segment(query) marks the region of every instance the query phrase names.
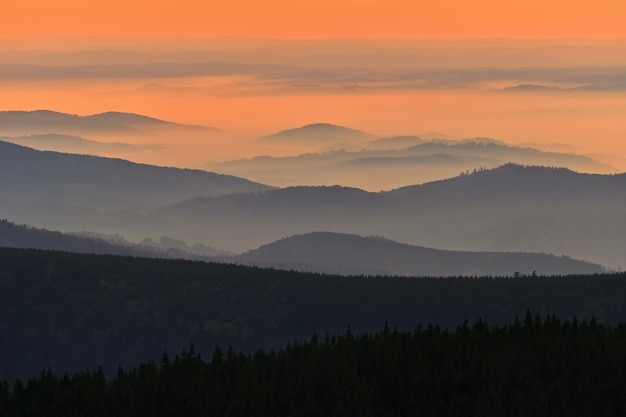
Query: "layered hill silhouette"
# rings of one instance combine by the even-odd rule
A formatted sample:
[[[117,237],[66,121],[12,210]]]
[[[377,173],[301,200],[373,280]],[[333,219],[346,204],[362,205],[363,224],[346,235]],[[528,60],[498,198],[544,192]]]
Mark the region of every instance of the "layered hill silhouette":
[[[626,209],[626,174],[612,175],[598,175],[582,174],[563,169],[508,164],[492,170],[484,170],[450,179],[378,193],[343,187],[292,187],[258,193],[194,199],[152,212],[146,220],[154,224],[175,225],[181,236],[190,236],[192,240],[239,252],[288,236],[316,231],[325,231],[378,236],[415,245],[452,250],[542,252],[568,256],[617,268],[623,266],[622,248],[626,245],[626,218],[622,215]],[[163,233],[172,236],[173,229]]]
[[[154,234],[142,229],[137,221],[141,213],[188,198],[238,192],[255,192],[270,189],[270,187],[240,178],[197,170],[172,168],[133,163],[125,160],[36,150],[0,141],[0,215],[15,222],[67,231],[88,230],[107,233],[119,233],[137,239],[162,236],[156,227]]]
[[[402,149],[414,146],[427,142],[427,141],[418,136],[396,136],[381,138],[369,141],[367,144],[367,149],[388,150]]]
[[[519,164],[564,167],[581,172],[598,173],[614,173],[615,169],[588,156],[568,153],[549,152],[527,147],[514,146],[490,138],[477,138],[462,140],[433,140],[425,141],[413,136],[380,139],[361,144],[361,150],[308,153],[287,157],[271,157],[267,156],[208,165],[209,169],[280,186],[287,186],[303,184],[316,185],[334,185],[339,177],[343,185],[356,187],[374,191],[427,182],[456,176],[460,173],[482,168],[493,168],[510,162]]]
[[[26,225],[18,225],[5,219],[0,219],[0,247],[65,251],[78,253],[116,255],[161,258],[211,259],[220,254],[217,249],[198,244],[190,246],[183,242],[163,235],[158,241],[147,239],[138,244],[127,241],[122,235],[108,235],[85,231],[76,233],[65,233],[38,228]]]
[[[300,271],[344,275],[422,276],[503,276],[520,274],[529,275],[535,274],[554,275],[585,273],[599,273],[604,271],[600,265],[547,254],[526,253],[446,251],[405,244],[378,237],[369,237],[329,232],[316,232],[284,238],[238,255],[221,254],[214,248],[199,244],[189,246],[185,242],[163,236],[157,241],[145,238],[140,244],[128,242],[122,235],[104,235],[86,232],[68,234],[14,223],[0,219],[0,247],[55,250],[81,253],[216,261]]]
[[[375,138],[375,136],[356,129],[325,123],[315,123],[300,127],[281,131],[277,133],[260,138],[261,141],[281,143],[291,145],[307,146],[317,148],[364,143]]]
[[[449,201],[459,204],[462,202],[471,204],[499,200],[524,200],[531,203],[535,200],[569,203],[595,202],[599,204],[614,202],[626,202],[626,174],[603,175],[595,174],[581,174],[568,169],[542,166],[524,166],[516,164],[507,164],[492,170],[479,170],[469,175],[462,175],[453,179],[431,182],[426,184],[404,187],[390,191],[386,194],[408,196],[422,202],[435,198],[445,198]]]
[[[189,243],[197,243],[231,252],[240,253],[289,236],[321,231],[380,237],[417,246],[449,250],[526,252],[564,255],[616,269],[624,267],[622,248],[626,245],[626,174],[612,175],[583,174],[564,169],[507,164],[495,169],[479,169],[453,178],[381,192],[369,192],[355,188],[336,186],[326,187],[302,186],[279,189],[235,177],[194,170],[175,169],[131,163],[123,160],[38,151],[0,141],[0,214],[13,222],[64,231],[89,231],[122,235],[135,242],[167,236]],[[492,145],[467,144],[468,148]]]
[[[114,133],[134,134],[150,132],[156,128],[160,130],[167,129],[202,131],[206,132],[220,130],[213,127],[179,124],[133,113],[116,112],[114,111],[85,116],[75,115],[47,110],[38,110],[34,111],[0,111],[0,135],[16,135],[20,136],[27,135],[55,133],[65,134]]]
[[[69,234],[32,227],[24,225],[17,225],[6,220],[0,219],[0,247],[9,248],[36,249],[41,249],[74,252],[79,253],[103,254],[133,256],[154,257],[164,256],[164,253],[159,253],[147,247],[141,248],[137,245],[128,245],[114,244],[103,239],[93,238]]]
[[[212,154],[211,150],[228,140],[229,133],[213,127],[197,125],[181,124],[133,113],[127,113],[112,111],[91,115],[76,115],[46,110],[0,112],[0,140],[41,150],[85,154],[113,158],[131,159],[136,162],[183,167],[197,167],[203,164],[205,155]]]
[[[326,232],[316,232],[285,238],[244,253],[234,258],[237,263],[292,270],[347,275],[356,275],[441,276],[504,276],[518,274],[538,274],[547,275],[589,273],[599,273],[603,271],[600,265],[547,254],[523,253],[446,251],[399,243],[379,237],[363,237],[354,235]]]
[[[197,170],[173,168],[133,163],[125,160],[36,150],[0,141],[0,161],[2,172],[0,187],[3,196],[12,200],[50,200],[96,208],[135,209],[146,210],[162,205],[170,204],[186,198],[215,195],[237,192],[245,192],[266,190],[270,187],[240,178]]]
[[[159,148],[159,145],[140,145],[118,142],[103,142],[86,139],[79,136],[51,133],[47,134],[41,134],[21,136],[13,136],[0,137],[0,141],[12,143],[39,150],[49,150],[58,152],[82,154],[95,154],[117,152],[130,152],[141,149],[152,148]]]

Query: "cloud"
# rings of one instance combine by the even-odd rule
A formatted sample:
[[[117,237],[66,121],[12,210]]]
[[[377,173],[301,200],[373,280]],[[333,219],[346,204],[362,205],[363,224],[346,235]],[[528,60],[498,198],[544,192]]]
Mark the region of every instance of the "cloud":
[[[615,52],[623,50],[622,43],[548,45],[507,41],[457,44],[441,42],[344,40],[319,41],[266,41],[238,40],[245,45],[230,49],[226,40],[224,45],[207,43],[206,49],[181,49],[161,50],[83,49],[78,51],[17,53],[9,51],[0,61],[0,82],[22,82],[49,81],[54,82],[140,80],[152,91],[206,92],[220,94],[282,94],[312,90],[328,93],[463,89],[522,91],[623,91],[626,84],[626,60],[621,60]],[[185,79],[187,83],[179,85],[171,80]]]
[[[595,67],[549,68],[477,69],[473,68],[396,70],[340,67],[322,68],[313,68],[276,65],[250,65],[233,63],[200,62],[196,63],[165,63],[73,66],[42,66],[19,64],[0,64],[0,81],[115,80],[155,80],[230,77],[239,77],[239,84],[233,86],[254,89],[259,87],[280,90],[318,89],[335,90],[418,90],[488,88],[494,84],[507,82],[517,90],[577,89],[583,91],[622,91],[626,85],[626,67]],[[152,89],[162,83],[150,83]]]

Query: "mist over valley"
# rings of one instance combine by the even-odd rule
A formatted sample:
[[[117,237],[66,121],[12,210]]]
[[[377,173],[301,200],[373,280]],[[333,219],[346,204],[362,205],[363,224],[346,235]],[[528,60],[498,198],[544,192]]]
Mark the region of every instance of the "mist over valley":
[[[580,16],[604,16],[600,29],[610,28],[617,11],[606,16],[600,3],[574,17],[570,7],[491,4],[483,9],[448,3],[443,21],[430,21],[427,10],[445,5],[393,1],[373,13],[368,29],[383,28],[391,12],[420,8],[420,13],[402,13],[411,30],[447,26],[440,38],[408,39],[397,24],[384,29],[384,38],[346,36],[373,10],[366,2],[346,14],[335,1],[329,14],[325,4],[210,5],[141,7],[113,0],[88,8],[104,18],[91,34],[0,38],[0,415],[233,415],[381,415],[619,415],[624,409],[626,293],[626,148],[625,141],[626,41],[619,39],[556,37],[554,26],[580,29]],[[45,12],[62,28],[81,23],[88,33],[93,28],[74,6],[45,4],[28,7],[28,22]],[[511,9],[524,25],[540,16],[553,32],[503,38]],[[317,35],[292,38],[287,32],[268,38],[249,36],[260,21],[265,32],[293,24],[299,30],[314,22]],[[96,34],[122,26],[130,10],[142,10],[132,21],[134,36]],[[486,19],[471,27],[476,38],[450,39],[477,12]],[[225,6],[238,13],[230,22],[214,19]],[[168,32],[182,21],[188,34]],[[7,16],[24,4],[8,1]],[[10,16],[0,27],[17,30]],[[141,33],[150,21],[159,33]],[[202,37],[212,30],[225,32],[214,38]],[[229,31],[244,24],[244,35]],[[167,9],[158,24],[152,18]]]
[[[378,236],[398,242],[436,249],[463,251],[504,251],[564,255],[619,270],[623,265],[621,250],[626,224],[620,214],[625,206],[626,182],[623,174],[585,174],[562,168],[531,166],[508,163],[492,169],[473,168],[451,178],[376,192],[345,186],[297,186],[277,188],[237,177],[196,170],[158,167],[115,159],[34,150],[5,142],[0,144],[3,171],[0,202],[4,218],[12,222],[68,232],[86,231],[121,235],[136,244],[146,239],[158,241],[163,235],[190,245],[197,243],[228,252],[240,253],[286,237],[314,232],[334,232],[365,236]],[[450,150],[466,157],[486,155],[542,157],[599,167],[605,166],[575,155],[548,153],[526,148],[517,148],[484,139],[464,141],[428,141],[398,152],[415,152],[417,156]],[[387,164],[379,164],[381,177],[385,175]],[[436,158],[430,163],[435,166],[447,164]]]

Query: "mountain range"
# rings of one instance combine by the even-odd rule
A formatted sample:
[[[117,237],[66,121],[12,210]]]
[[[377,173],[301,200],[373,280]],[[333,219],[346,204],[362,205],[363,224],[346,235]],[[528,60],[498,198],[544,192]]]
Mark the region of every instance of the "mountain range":
[[[73,233],[65,233],[24,225],[18,225],[0,218],[0,247],[65,251],[79,253],[116,255],[157,258],[168,258],[202,260],[215,260],[217,256],[224,257],[228,254],[211,247],[197,243],[190,246],[186,242],[174,239],[167,236],[162,236],[157,240],[147,238],[138,243],[129,242],[120,234],[107,234],[85,231]]]
[[[512,276],[516,274],[526,274],[559,275],[581,273],[599,273],[604,271],[600,265],[545,254],[492,252],[448,251],[433,249],[400,243],[378,237],[364,237],[346,234],[326,232],[315,232],[285,238],[244,253],[233,258],[236,263],[308,272],[348,275],[427,276]]]
[[[242,140],[242,134],[221,131],[214,127],[180,124],[143,115],[113,111],[91,115],[81,116],[47,110],[0,112],[0,140],[34,148],[40,150],[85,154],[126,159],[145,163],[161,165],[165,163],[180,167],[198,167],[209,171],[246,178],[258,182],[275,186],[316,185],[343,185],[373,191],[385,190],[447,178],[479,168],[493,168],[509,162],[527,165],[538,165],[564,167],[580,172],[597,173],[613,173],[618,171],[609,164],[621,166],[623,162],[605,155],[588,156],[569,152],[542,151],[536,146],[519,146],[488,138],[475,138],[455,140],[438,133],[425,133],[422,137],[413,135],[382,137],[348,127],[325,123],[314,123],[264,136],[256,140],[248,137],[249,159],[232,160],[231,140]],[[207,158],[212,158],[214,162],[207,163]]]
[[[603,272],[601,265],[546,254],[489,252],[445,251],[398,243],[384,238],[368,237],[328,232],[318,232],[284,238],[239,255],[218,253],[217,249],[198,244],[190,245],[163,235],[157,242],[147,238],[138,244],[129,242],[120,235],[107,235],[85,232],[70,234],[27,226],[19,226],[5,220],[0,220],[0,247],[56,250],[83,253],[200,260],[233,263],[292,270],[340,275],[435,276],[504,276],[518,274],[537,274],[550,275]]]
[[[366,236],[372,235],[421,246],[453,250],[543,252],[569,256],[617,268],[623,266],[622,249],[626,243],[626,221],[622,214],[626,208],[626,174],[612,175],[579,174],[563,168],[531,167],[509,164],[491,170],[483,170],[449,179],[378,193],[343,187],[291,187],[252,194],[242,194],[193,199],[154,211],[145,217],[147,223],[164,225],[168,236],[176,230],[181,236],[237,252],[252,249],[262,244],[288,236],[317,231],[332,231]]]
[[[199,170],[172,168],[133,163],[125,160],[36,150],[0,141],[0,216],[18,223],[67,231],[86,230],[103,233],[121,233],[137,241],[147,237],[159,238],[158,228],[143,229],[137,221],[142,213],[189,198],[237,192],[255,192],[270,189],[271,187],[232,176],[217,174]]]
[[[47,110],[38,110],[34,111],[0,111],[0,135],[19,135],[17,136],[55,133],[62,134],[73,134],[78,135],[94,133],[123,134],[144,134],[158,130],[171,129],[208,132],[219,130],[213,127],[179,124],[133,113],[117,112],[113,111],[85,116],[75,115]]]
[[[284,130],[274,134],[262,137],[258,140],[262,141],[280,143],[284,145],[294,146],[310,147],[314,149],[342,148],[361,144],[365,142],[373,140],[376,136],[359,130],[331,124],[327,123],[315,123],[300,127]]]
[[[86,139],[79,136],[52,133],[46,134],[39,134],[20,136],[8,136],[0,137],[0,141],[12,143],[39,150],[47,150],[59,152],[81,154],[98,155],[114,153],[131,152],[137,150],[149,148],[156,149],[161,149],[165,147],[156,144],[152,145],[137,145],[128,143],[116,142],[103,142]]]
[[[104,157],[125,159],[141,163],[189,168],[199,167],[205,162],[207,157],[216,155],[215,150],[228,142],[230,133],[214,127],[176,123],[139,114],[114,111],[84,116],[47,110],[33,111],[0,111],[0,140],[34,148],[39,150],[85,154]]]
[[[2,172],[0,179],[0,200],[11,203],[21,202],[32,203],[50,201],[74,206],[89,207],[100,209],[121,209],[142,211],[177,202],[183,199],[192,197],[218,195],[224,193],[260,191],[270,187],[232,176],[218,174],[197,170],[172,168],[133,163],[126,160],[43,151],[39,151],[5,142],[0,142],[0,168]]]
[[[0,219],[0,247],[9,248],[38,249],[64,251],[78,253],[101,254],[149,257],[166,257],[166,252],[159,252],[148,247],[123,243],[121,239],[115,242],[99,238],[70,234],[22,225],[17,225],[4,219]]]
[[[443,180],[381,192],[368,192],[357,188],[301,186],[278,189],[239,178],[202,171],[177,169],[135,164],[124,160],[38,151],[7,143],[0,143],[0,215],[13,222],[64,231],[87,231],[109,234],[121,234],[135,243],[147,238],[157,241],[162,236],[190,243],[198,243],[224,251],[240,253],[289,236],[325,231],[365,236],[378,236],[398,242],[436,249],[491,252],[498,251],[543,253],[563,255],[617,269],[624,266],[622,249],[626,243],[626,174],[605,175],[577,173],[567,169],[507,164],[494,169],[481,169]],[[469,142],[460,146],[471,149],[496,147]]]
[[[206,165],[208,170],[240,176],[279,186],[307,185],[335,185],[340,178],[342,185],[377,191],[453,177],[460,173],[482,168],[492,168],[511,162],[526,165],[564,167],[581,172],[598,173],[615,173],[615,168],[587,156],[570,153],[548,152],[528,147],[514,146],[489,138],[475,138],[463,140],[423,139],[413,136],[386,138],[360,142],[358,146],[353,143],[351,147],[328,152],[311,152],[295,156],[281,157],[261,156],[253,158]]]

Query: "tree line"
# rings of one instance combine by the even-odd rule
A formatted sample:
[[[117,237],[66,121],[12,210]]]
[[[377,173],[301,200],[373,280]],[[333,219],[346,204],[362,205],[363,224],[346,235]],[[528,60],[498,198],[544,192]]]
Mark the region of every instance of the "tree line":
[[[554,316],[541,317],[528,312],[524,318],[505,325],[491,325],[480,319],[471,325],[466,321],[451,331],[434,325],[420,326],[409,333],[385,326],[380,332],[356,334],[349,328],[343,334],[315,336],[304,342],[293,341],[278,350],[260,350],[255,353],[245,354],[230,347],[224,349],[217,347],[205,357],[192,346],[173,357],[164,352],[160,361],[148,361],[127,370],[120,366],[116,374],[107,380],[102,368],[60,375],[49,369],[28,380],[3,381],[0,385],[0,416],[32,416],[376,416],[436,415],[441,416],[617,416],[626,413],[626,325],[608,326],[593,320],[561,320]]]

